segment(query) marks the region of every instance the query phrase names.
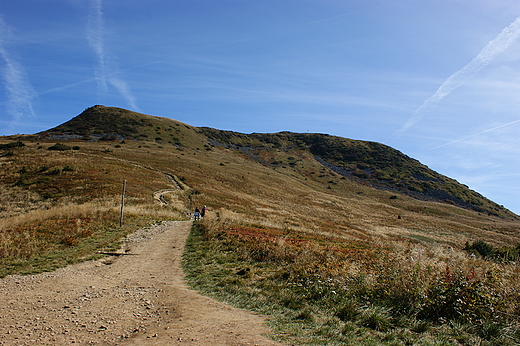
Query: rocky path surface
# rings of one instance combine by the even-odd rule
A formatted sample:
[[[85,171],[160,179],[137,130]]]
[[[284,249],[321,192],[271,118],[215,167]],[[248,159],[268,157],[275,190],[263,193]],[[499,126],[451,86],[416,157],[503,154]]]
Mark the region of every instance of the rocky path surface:
[[[0,280],[0,345],[205,345],[281,345],[262,336],[270,331],[263,323],[263,318],[248,311],[236,309],[203,296],[187,288],[183,281],[181,262],[185,241],[191,227],[191,222],[165,222],[147,229],[143,229],[127,238],[119,256],[111,256],[99,261],[91,261],[63,268],[53,272],[30,276],[11,276]]]

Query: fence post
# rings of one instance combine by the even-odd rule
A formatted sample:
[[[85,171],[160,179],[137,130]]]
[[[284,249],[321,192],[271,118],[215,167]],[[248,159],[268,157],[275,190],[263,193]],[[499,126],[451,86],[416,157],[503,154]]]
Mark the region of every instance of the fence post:
[[[123,223],[123,213],[124,203],[126,188],[126,180],[124,180],[122,194],[121,202],[120,217],[120,227],[122,227]]]

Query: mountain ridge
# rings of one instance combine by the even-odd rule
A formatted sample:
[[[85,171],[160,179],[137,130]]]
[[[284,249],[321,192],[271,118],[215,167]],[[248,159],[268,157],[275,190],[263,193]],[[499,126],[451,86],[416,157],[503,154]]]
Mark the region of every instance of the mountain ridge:
[[[285,131],[276,133],[254,133],[248,134],[205,127],[196,127],[171,119],[143,114],[120,108],[97,105],[88,108],[79,115],[60,125],[35,135],[38,139],[59,140],[81,139],[88,141],[122,141],[127,140],[150,141],[158,144],[209,150],[213,147],[219,146],[238,151],[261,164],[273,167],[283,167],[298,168],[298,155],[309,154],[321,165],[331,170],[344,179],[349,179],[363,185],[406,195],[417,199],[445,203],[482,213],[500,217],[518,219],[517,215],[453,179],[436,172],[416,160],[389,146],[375,142],[357,140],[316,133],[297,133]],[[287,153],[285,160],[276,159],[278,150]],[[300,169],[300,173],[312,177],[310,173]]]

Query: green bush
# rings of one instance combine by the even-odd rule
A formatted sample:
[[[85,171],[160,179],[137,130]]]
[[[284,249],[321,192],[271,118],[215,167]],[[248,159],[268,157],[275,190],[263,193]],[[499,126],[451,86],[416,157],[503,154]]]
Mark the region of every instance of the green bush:
[[[485,257],[491,256],[494,252],[493,246],[486,242],[482,240],[478,240],[474,242],[473,243],[473,244],[466,243],[465,249],[464,250],[479,254],[480,256]]]
[[[428,290],[421,309],[419,313],[420,317],[432,320],[460,320],[464,322],[472,322],[483,321],[494,316],[499,307],[500,300],[500,296],[495,287],[494,277],[492,273],[488,273],[485,277],[476,278],[473,272],[465,273],[460,270],[452,271],[447,267],[444,277],[438,277],[433,281]]]
[[[72,148],[68,146],[61,143],[57,143],[52,146],[48,148],[48,150],[61,151],[71,150]]]
[[[505,246],[499,248],[495,248],[487,242],[481,240],[477,240],[471,244],[467,243],[464,249],[469,252],[480,256],[483,258],[492,259],[501,262],[511,262],[518,261],[520,254],[520,244],[515,247],[511,247]]]
[[[0,144],[0,150],[4,150],[8,149],[17,148],[25,146],[25,145],[23,142],[19,141],[15,142],[11,142],[6,144]]]

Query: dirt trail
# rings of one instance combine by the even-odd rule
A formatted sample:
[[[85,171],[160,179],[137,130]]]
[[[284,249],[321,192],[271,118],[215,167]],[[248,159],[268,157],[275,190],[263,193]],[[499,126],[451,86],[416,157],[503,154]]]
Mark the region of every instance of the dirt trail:
[[[0,345],[213,345],[281,345],[262,337],[270,331],[263,323],[263,317],[215,301],[187,288],[183,281],[181,261],[185,241],[191,226],[191,222],[165,222],[148,229],[144,229],[130,236],[126,241],[120,256],[111,256],[100,261],[91,261],[63,268],[53,272],[30,276],[11,276],[0,280]]]

